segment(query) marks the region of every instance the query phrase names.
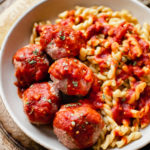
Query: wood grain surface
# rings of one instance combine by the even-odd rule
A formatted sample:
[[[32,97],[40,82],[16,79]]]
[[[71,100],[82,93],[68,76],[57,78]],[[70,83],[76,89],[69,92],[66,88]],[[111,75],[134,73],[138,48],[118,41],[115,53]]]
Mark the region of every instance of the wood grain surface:
[[[42,147],[33,141],[22,132],[14,122],[8,113],[3,103],[1,97],[0,100],[0,150],[44,150],[46,149]],[[21,15],[29,8],[41,0],[5,0],[4,2],[0,4],[0,47],[5,37],[5,36],[12,25],[17,19],[20,15]],[[147,145],[147,146],[141,149],[142,150],[150,150],[150,145]],[[150,3],[150,0],[144,0],[145,3],[146,4]],[[144,1],[143,0],[139,0],[142,1]]]

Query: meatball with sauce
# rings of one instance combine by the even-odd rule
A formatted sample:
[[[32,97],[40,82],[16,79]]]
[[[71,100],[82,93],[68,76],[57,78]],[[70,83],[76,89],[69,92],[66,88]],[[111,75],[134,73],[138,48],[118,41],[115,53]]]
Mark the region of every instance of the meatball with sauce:
[[[22,48],[17,51],[13,58],[13,63],[15,67],[16,71],[15,74],[18,81],[17,84],[20,88],[21,87],[25,88],[31,85],[32,83],[40,81],[45,80],[46,77],[47,79],[49,64],[49,62],[46,56],[43,52],[41,48],[41,46],[33,44],[31,45],[29,45]]]
[[[52,57],[52,59],[58,59],[66,57],[73,57],[78,55],[80,49],[84,44],[85,39],[82,33],[83,32],[73,30],[71,27],[62,25],[47,25],[39,28],[41,32],[40,35],[40,43],[43,48],[44,49],[45,49],[48,55]]]
[[[73,58],[63,58],[56,61],[51,65],[49,69],[50,77],[56,84],[59,89],[65,94],[70,95],[84,96],[87,94],[91,87],[93,80],[93,74],[90,68],[89,68],[78,60]]]
[[[53,122],[54,132],[56,135],[59,141],[64,144],[64,145],[70,149],[83,149],[91,146],[96,143],[104,125],[104,123],[99,113],[94,110],[90,105],[82,103],[78,102],[80,103],[74,103],[63,105],[58,112],[57,112]]]
[[[57,111],[58,111],[60,100],[59,94],[59,90],[56,87],[54,83],[50,82],[45,82],[41,83],[36,83],[32,85],[24,92],[23,97],[24,106],[24,110],[29,119],[31,123],[36,124],[50,124],[56,112]]]

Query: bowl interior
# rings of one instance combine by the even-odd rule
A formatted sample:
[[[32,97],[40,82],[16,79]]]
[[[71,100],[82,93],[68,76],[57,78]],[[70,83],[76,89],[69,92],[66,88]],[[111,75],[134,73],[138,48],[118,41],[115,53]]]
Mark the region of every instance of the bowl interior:
[[[54,21],[57,17],[59,13],[65,10],[73,9],[76,5],[88,7],[95,5],[103,5],[108,6],[115,10],[127,9],[132,12],[133,15],[138,18],[139,22],[142,23],[149,20],[150,11],[146,7],[139,3],[132,0],[74,0],[49,0],[47,1],[43,1],[28,11],[25,15],[21,17],[13,27],[8,34],[7,38],[6,38],[2,47],[1,63],[0,68],[0,78],[1,92],[2,98],[10,114],[21,129],[29,136],[37,142],[46,147],[50,149],[61,150],[67,150],[64,146],[58,142],[56,137],[50,127],[37,127],[30,124],[25,115],[23,111],[23,107],[22,102],[17,93],[17,89],[14,83],[16,79],[14,75],[14,68],[12,64],[12,58],[17,49],[18,49],[29,43],[29,39],[31,34],[32,27],[34,22],[39,21],[45,20],[49,19],[50,21]],[[136,149],[142,146],[150,141],[149,133],[150,131],[150,127],[145,128],[147,129],[142,130],[143,137],[139,140],[132,143],[121,149]]]

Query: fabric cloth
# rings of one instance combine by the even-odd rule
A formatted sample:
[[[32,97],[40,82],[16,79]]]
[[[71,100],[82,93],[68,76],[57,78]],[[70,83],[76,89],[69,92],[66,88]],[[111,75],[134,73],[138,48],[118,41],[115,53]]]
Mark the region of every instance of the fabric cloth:
[[[17,150],[19,146],[19,145],[16,141],[20,141],[18,142],[21,143],[22,147],[26,147],[29,149],[39,150],[44,149],[33,141],[23,133],[20,129],[14,122],[8,113],[2,101],[1,96],[0,98],[0,122],[1,126],[0,131],[0,150]],[[41,1],[42,0],[16,0],[9,8],[5,9],[5,11],[0,14],[0,48],[1,46],[3,41],[10,28],[19,17],[28,9],[37,3]],[[10,132],[10,135],[4,135],[4,132],[3,127],[9,134]],[[12,139],[13,141],[12,136],[15,140],[17,146],[14,145],[12,141],[11,143]],[[7,0],[7,3],[11,2],[11,0]]]

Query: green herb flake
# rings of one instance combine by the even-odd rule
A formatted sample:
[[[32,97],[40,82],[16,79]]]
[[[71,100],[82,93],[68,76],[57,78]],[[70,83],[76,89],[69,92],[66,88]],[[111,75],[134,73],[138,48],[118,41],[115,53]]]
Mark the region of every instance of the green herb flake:
[[[25,57],[24,56],[22,53],[20,56],[19,54],[20,58],[21,58]]]
[[[59,34],[59,36],[61,40],[65,40],[66,37],[63,35],[62,36],[62,31],[60,31]]]
[[[73,104],[67,104],[63,106],[66,107],[74,107],[78,105],[79,105],[80,107],[81,103],[75,103]]]
[[[29,102],[24,103],[27,105],[29,105]]]
[[[64,67],[64,70],[68,70],[68,67]]]
[[[44,97],[43,96],[42,100],[46,101],[48,100]]]
[[[80,116],[83,116],[83,113],[81,113]]]
[[[30,64],[35,64],[37,62],[34,60],[32,60],[27,62]]]
[[[88,125],[89,124],[86,120],[85,124]]]
[[[103,93],[102,98],[105,99],[105,95]]]
[[[34,112],[34,108],[33,107],[29,114],[30,115]]]
[[[137,63],[135,60],[133,63],[133,65],[134,67]]]
[[[63,35],[62,34],[62,31],[59,31],[59,36]]]
[[[62,40],[65,40],[65,36],[60,36],[61,41]]]
[[[121,62],[118,62],[119,67],[121,64]]]
[[[71,114],[71,116],[74,116],[74,114]]]
[[[48,99],[44,97],[41,99],[48,102],[51,104],[52,103],[51,99]]]
[[[34,52],[33,50],[33,54],[36,55],[37,55],[39,50],[38,50],[36,47]]]
[[[46,100],[51,104],[52,103],[51,99]]]
[[[70,104],[68,104],[63,106],[67,107],[70,107],[72,105]]]
[[[75,126],[75,121],[73,121],[71,122],[72,126]]]
[[[76,103],[80,106],[81,106],[81,103]]]
[[[126,101],[126,98],[122,98],[121,101],[124,102]]]
[[[34,87],[33,86],[33,85],[34,84],[30,85],[30,88]]]
[[[62,65],[64,66],[68,66],[67,65],[64,61]]]
[[[72,107],[77,105],[75,104],[67,104],[63,106],[67,107]]]
[[[78,87],[78,82],[76,81],[72,81],[72,83],[74,87]]]
[[[77,62],[76,58],[75,60],[74,58],[74,62]]]
[[[51,45],[53,44],[53,41],[52,41],[48,44]]]

